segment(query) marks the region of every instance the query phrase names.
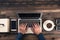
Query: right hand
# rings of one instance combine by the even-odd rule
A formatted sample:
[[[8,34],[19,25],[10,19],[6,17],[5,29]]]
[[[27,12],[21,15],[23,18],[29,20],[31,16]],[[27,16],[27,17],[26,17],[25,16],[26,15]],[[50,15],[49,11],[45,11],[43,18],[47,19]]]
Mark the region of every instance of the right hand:
[[[40,35],[38,34],[42,33],[42,29],[39,24],[35,23],[33,26],[32,30],[35,34]]]

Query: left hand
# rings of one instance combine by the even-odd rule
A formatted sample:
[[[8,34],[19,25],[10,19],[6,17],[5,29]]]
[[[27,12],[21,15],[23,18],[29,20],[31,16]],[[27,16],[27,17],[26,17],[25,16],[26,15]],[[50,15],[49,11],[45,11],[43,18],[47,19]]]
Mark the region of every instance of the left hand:
[[[21,24],[20,24],[19,28],[19,32],[23,34],[25,34],[26,30],[27,32],[27,28],[26,25],[28,25],[23,23]]]

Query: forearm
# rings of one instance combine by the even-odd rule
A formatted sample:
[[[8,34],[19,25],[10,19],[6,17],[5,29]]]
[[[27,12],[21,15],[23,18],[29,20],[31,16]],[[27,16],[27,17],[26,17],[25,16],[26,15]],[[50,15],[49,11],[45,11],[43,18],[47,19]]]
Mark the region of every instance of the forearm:
[[[39,40],[45,40],[44,36],[41,32],[38,36]]]
[[[16,39],[17,40],[22,40],[23,34],[19,33],[18,32]]]

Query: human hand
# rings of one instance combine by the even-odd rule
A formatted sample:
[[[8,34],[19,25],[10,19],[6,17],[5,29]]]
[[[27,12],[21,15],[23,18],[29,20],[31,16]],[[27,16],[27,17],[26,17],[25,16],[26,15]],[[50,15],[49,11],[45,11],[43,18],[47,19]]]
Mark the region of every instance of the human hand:
[[[42,27],[40,27],[40,25],[36,23],[33,25],[32,31],[36,34],[39,35],[41,32],[42,34]]]
[[[23,23],[19,25],[19,29],[18,29],[20,33],[25,34],[26,30],[27,32],[27,28],[26,25],[28,25]]]

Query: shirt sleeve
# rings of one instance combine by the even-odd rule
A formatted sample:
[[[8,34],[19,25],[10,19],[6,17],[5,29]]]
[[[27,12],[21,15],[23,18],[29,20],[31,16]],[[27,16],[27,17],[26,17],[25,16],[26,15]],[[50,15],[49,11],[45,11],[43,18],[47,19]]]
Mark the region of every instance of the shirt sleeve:
[[[23,34],[19,33],[18,32],[16,39],[17,40],[22,40]]]
[[[41,40],[45,40],[44,36],[41,32],[38,36],[38,39]]]

